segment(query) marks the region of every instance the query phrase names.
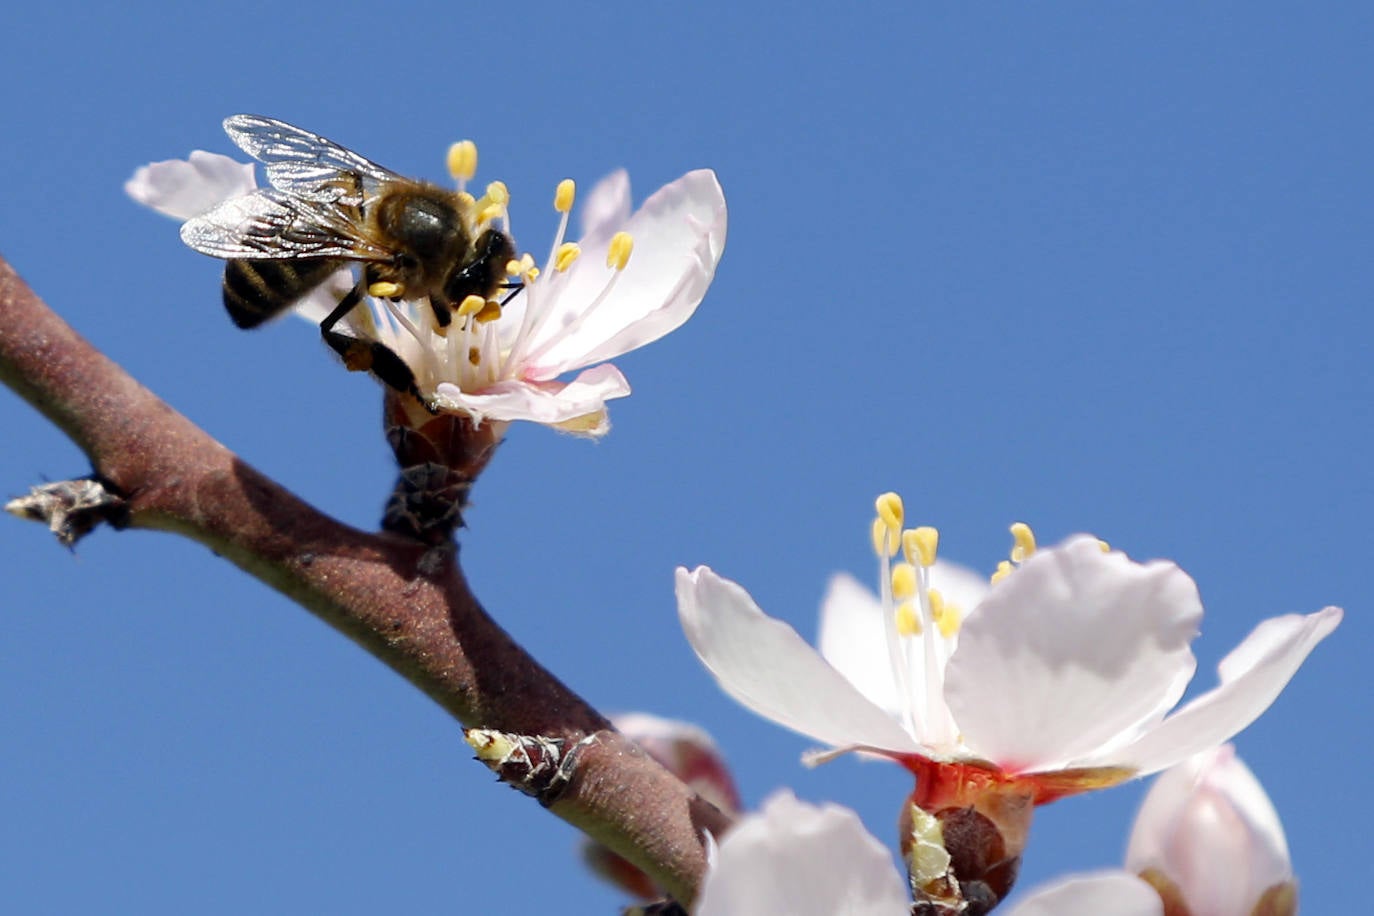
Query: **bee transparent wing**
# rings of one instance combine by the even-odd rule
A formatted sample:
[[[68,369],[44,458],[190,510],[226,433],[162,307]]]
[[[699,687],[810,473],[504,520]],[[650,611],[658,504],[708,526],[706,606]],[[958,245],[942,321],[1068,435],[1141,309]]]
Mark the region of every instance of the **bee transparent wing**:
[[[306,200],[278,189],[264,188],[223,202],[206,213],[186,221],[181,228],[182,241],[197,252],[225,259],[275,259],[327,257],[367,261],[390,259],[393,253],[364,239],[347,210],[335,203]]]
[[[254,115],[238,114],[224,120],[224,129],[238,146],[266,166],[267,180],[274,188],[311,201],[336,202],[353,206],[360,205],[366,196],[374,194],[379,183],[406,179],[321,136],[278,120]]]

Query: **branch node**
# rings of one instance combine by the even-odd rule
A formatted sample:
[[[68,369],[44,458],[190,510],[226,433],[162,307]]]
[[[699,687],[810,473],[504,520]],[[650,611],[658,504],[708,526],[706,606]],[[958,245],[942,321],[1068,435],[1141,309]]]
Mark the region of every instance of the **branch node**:
[[[599,733],[594,733],[569,746],[567,740],[539,735],[524,735],[488,729],[471,728],[465,730],[465,738],[476,752],[476,757],[497,775],[499,780],[536,799],[545,808],[557,801],[572,779],[579,759],[584,749],[599,742]]]
[[[61,544],[70,548],[103,521],[118,529],[125,527],[128,521],[127,505],[124,497],[115,492],[113,485],[94,477],[67,480],[31,487],[28,495],[13,499],[5,505],[5,510],[18,517],[45,523]]]

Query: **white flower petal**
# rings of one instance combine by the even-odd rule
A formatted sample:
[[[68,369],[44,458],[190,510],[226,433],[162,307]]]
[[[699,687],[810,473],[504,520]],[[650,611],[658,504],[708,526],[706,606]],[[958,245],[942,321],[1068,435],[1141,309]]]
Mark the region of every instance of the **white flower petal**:
[[[1164,562],[1134,563],[1119,552],[1104,553],[1094,538],[1077,537],[1057,547],[1039,551],[995,587],[962,626],[959,645],[947,667],[945,697],[970,749],[1012,773],[1053,769],[1100,750],[1147,722],[1154,722],[1179,699],[1196,666],[1188,644],[1196,634],[1203,610],[1194,582],[1174,564]]]
[[[125,192],[137,202],[173,218],[187,219],[205,212],[226,199],[247,193],[256,187],[253,164],[238,162],[228,156],[198,150],[191,152],[188,160],[165,160],[140,167],[125,184]]]
[[[911,901],[887,849],[865,830],[855,812],[835,805],[812,806],[783,791],[770,796],[758,814],[744,817],[720,842],[695,909],[696,916],[755,916],[762,913],[783,913],[792,916],[906,916]]]
[[[705,566],[689,572],[681,567],[676,572],[676,588],[681,624],[694,650],[725,691],[748,708],[784,726],[833,746],[859,745],[897,752],[916,752],[915,741],[880,708],[869,701],[788,625],[765,615],[741,586],[717,575]]]
[[[607,360],[648,343],[674,330],[691,316],[709,286],[725,244],[727,213],[723,193],[712,171],[693,171],[657,191],[624,226],[635,239],[633,255],[607,298],[592,308],[613,273],[605,264],[605,248],[589,249],[561,276],[541,275],[531,300],[550,295],[557,299],[547,305],[551,312],[528,349],[532,356],[524,374],[531,379],[551,379],[567,371]]]
[[[1157,893],[1145,882],[1126,871],[1105,871],[1072,876],[1037,889],[1009,909],[1007,916],[1163,916],[1163,904]]]
[[[850,681],[865,697],[899,721],[910,699],[899,694],[888,655],[881,604],[875,595],[851,576],[841,573],[832,577],[822,602],[817,647],[823,658]]]
[[[1250,913],[1266,889],[1293,876],[1279,816],[1258,781],[1229,745],[1204,753],[1168,770],[1159,777],[1144,801],[1133,828],[1125,866],[1136,874],[1152,868],[1169,877],[1179,888],[1192,913],[1243,916]]]
[[[587,370],[568,383],[550,382],[537,385],[514,379],[500,381],[474,392],[466,392],[449,383],[440,383],[436,389],[436,400],[442,409],[467,412],[475,418],[501,421],[528,420],[548,424],[561,424],[603,411],[605,400],[623,397],[630,393],[628,382],[613,365],[604,364]]]
[[[631,189],[628,174],[623,168],[606,176],[597,182],[578,205],[581,231],[581,243],[586,246],[598,240],[604,240],[625,227],[631,215]]]
[[[1218,667],[1223,679],[1219,687],[1193,700],[1128,746],[1111,754],[1112,763],[1138,768],[1141,776],[1164,769],[1201,751],[1222,744],[1256,719],[1276,698],[1315,646],[1337,627],[1343,615],[1339,608],[1329,607],[1308,616],[1287,615],[1262,622]]]

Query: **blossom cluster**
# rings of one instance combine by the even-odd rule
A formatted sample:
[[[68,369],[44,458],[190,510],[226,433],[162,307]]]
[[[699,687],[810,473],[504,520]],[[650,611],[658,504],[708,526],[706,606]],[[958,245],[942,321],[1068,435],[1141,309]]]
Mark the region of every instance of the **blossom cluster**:
[[[788,625],[764,613],[743,587],[704,566],[675,573],[680,623],[693,649],[724,691],[754,712],[823,745],[804,758],[812,766],[852,752],[895,762],[915,778],[898,820],[905,881],[891,866],[890,853],[847,808],[805,803],[779,791],[720,840],[694,912],[702,916],[773,912],[796,914],[888,914],[923,913],[986,913],[1009,895],[1037,805],[1164,771],[1138,813],[1122,869],[1067,878],[1015,902],[1014,914],[1250,916],[1296,914],[1296,887],[1280,822],[1264,791],[1227,742],[1264,712],[1343,613],[1336,607],[1266,619],[1219,663],[1219,684],[1179,705],[1197,669],[1192,647],[1204,613],[1196,583],[1173,562],[1136,560],[1087,534],[1042,550],[1028,525],[1012,525],[1013,549],[990,578],[941,558],[935,528],[906,526],[903,501],[889,492],[877,499],[870,538],[878,571],[876,591],[843,574],[833,577],[822,602],[819,644],[814,649]],[[461,304],[452,325],[425,299],[409,299],[392,284],[374,284],[341,323],[349,335],[401,360],[428,412],[462,416],[476,425],[528,420],[594,438],[610,429],[606,402],[629,394],[628,381],[609,360],[665,335],[691,317],[711,283],[726,240],[726,205],[714,173],[700,169],[665,185],[632,212],[628,177],[620,171],[596,183],[581,205],[581,239],[565,241],[576,192],[568,180],[553,195],[559,226],[542,263],[526,252],[505,265],[513,295]],[[144,166],[125,186],[132,198],[183,221],[260,194],[252,165],[198,150],[187,158]],[[731,813],[744,806],[710,736],[691,725],[632,714],[616,724],[706,798]],[[450,171],[479,226],[510,232],[509,191],[496,181],[479,197],[466,191],[476,167],[475,146],[459,143],[450,153]],[[294,304],[312,322],[348,307],[339,303],[360,284],[346,258],[336,273]],[[647,876],[612,852],[589,842],[584,851],[589,865],[633,894],[650,898],[660,891]]]

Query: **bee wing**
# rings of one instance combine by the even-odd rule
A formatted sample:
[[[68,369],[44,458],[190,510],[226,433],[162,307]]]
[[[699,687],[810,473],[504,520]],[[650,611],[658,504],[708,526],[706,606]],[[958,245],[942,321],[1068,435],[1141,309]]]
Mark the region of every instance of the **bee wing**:
[[[336,202],[357,207],[377,190],[377,184],[406,179],[323,137],[281,121],[256,115],[238,114],[224,120],[224,129],[239,147],[265,165],[268,182],[275,188],[312,201]]]
[[[389,259],[393,253],[370,242],[362,235],[348,209],[334,202],[306,200],[276,188],[264,188],[224,201],[206,213],[186,221],[180,230],[183,242],[200,253],[227,259],[279,259],[313,257],[328,257],[368,261]]]

